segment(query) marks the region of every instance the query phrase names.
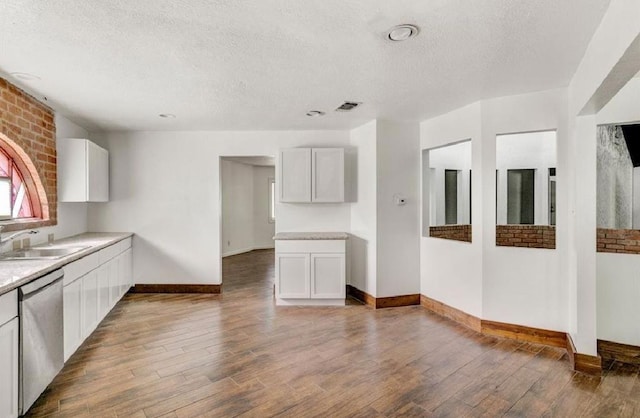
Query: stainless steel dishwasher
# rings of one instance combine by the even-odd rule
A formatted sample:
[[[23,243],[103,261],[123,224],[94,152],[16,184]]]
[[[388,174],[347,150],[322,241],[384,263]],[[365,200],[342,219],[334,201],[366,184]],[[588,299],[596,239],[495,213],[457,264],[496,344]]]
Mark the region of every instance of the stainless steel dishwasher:
[[[20,384],[19,393],[20,415],[25,414],[62,368],[64,364],[63,301],[63,270],[56,270],[21,287],[19,292],[20,330]]]

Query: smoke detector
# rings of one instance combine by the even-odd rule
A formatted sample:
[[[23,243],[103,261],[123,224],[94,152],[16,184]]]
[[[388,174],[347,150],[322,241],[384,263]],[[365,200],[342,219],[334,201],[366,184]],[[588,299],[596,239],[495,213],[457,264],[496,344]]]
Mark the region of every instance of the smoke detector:
[[[347,112],[352,110],[362,104],[361,102],[347,101],[346,101],[337,108],[336,107],[335,111],[342,112]]]
[[[325,112],[317,110],[311,110],[306,113],[307,116],[312,117],[324,116],[325,114]]]

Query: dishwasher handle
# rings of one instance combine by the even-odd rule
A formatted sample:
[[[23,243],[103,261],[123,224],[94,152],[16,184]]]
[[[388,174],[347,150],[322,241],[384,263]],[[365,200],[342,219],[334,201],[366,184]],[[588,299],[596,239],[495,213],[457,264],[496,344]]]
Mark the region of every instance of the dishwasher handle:
[[[20,287],[19,290],[20,290],[19,294],[21,300],[33,293],[51,285],[59,280],[63,278],[63,269],[58,269],[46,275],[36,279],[29,283]]]

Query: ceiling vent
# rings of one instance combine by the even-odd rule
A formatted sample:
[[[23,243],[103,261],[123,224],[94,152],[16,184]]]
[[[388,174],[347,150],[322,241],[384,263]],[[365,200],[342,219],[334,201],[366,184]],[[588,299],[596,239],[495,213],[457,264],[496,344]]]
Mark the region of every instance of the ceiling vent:
[[[359,106],[359,105],[363,103],[358,102],[354,102],[349,101],[345,102],[337,108],[336,107],[335,111],[342,112],[347,112],[352,110]]]

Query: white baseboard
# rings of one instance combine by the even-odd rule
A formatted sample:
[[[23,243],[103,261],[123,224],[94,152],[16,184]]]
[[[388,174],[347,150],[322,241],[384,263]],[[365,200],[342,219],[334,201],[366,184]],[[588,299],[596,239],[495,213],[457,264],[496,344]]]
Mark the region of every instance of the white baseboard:
[[[256,250],[269,249],[271,249],[276,248],[272,245],[269,246],[259,246],[251,247],[235,250],[230,251],[222,254],[223,259],[224,258],[230,256],[237,255],[245,253]]]

